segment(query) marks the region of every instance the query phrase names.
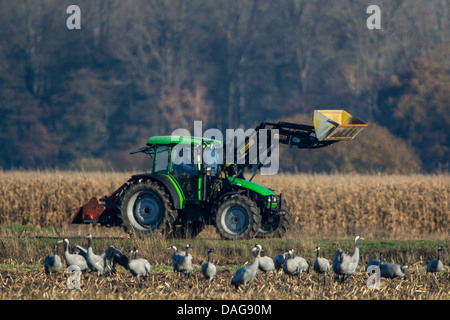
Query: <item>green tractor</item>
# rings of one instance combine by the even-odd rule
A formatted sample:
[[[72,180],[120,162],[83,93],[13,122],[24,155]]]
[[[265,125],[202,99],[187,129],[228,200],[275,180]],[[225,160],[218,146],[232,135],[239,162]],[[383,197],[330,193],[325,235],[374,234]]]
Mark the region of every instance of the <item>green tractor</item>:
[[[148,139],[147,146],[131,153],[144,153],[151,157],[151,172],[134,175],[111,195],[100,199],[95,197],[77,211],[72,218],[71,223],[98,223],[104,226],[121,226],[129,233],[149,234],[160,229],[164,235],[174,237],[195,237],[207,225],[214,225],[222,239],[250,239],[254,237],[269,238],[282,237],[288,230],[292,216],[288,206],[281,194],[275,194],[272,190],[252,182],[253,177],[265,166],[264,161],[249,161],[251,147],[256,145],[258,135],[263,129],[271,132],[265,148],[256,147],[258,160],[263,152],[268,158],[273,150],[274,142],[302,148],[318,148],[327,146],[338,141],[352,139],[366,124],[342,110],[324,110],[315,112],[313,126],[281,122],[275,123],[263,122],[239,143],[223,143],[219,140],[201,137],[171,136],[155,136]],[[235,155],[238,163],[223,163],[225,151]],[[244,171],[251,167],[255,170],[249,180],[244,179]]]

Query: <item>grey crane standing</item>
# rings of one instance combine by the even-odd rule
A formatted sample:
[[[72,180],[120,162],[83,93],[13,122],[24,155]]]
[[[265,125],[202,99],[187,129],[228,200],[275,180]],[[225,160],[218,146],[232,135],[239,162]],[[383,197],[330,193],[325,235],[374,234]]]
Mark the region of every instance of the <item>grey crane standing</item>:
[[[258,269],[262,271],[266,274],[271,271],[275,270],[275,265],[273,259],[267,256],[261,256],[261,252],[263,251],[262,247],[259,243],[252,249],[252,253],[255,257],[255,254],[259,255],[258,264]],[[254,249],[257,248],[257,250]]]
[[[57,254],[57,247],[56,243],[53,247],[53,254],[47,256],[44,261],[44,270],[47,275],[51,275],[51,273],[55,273],[60,271],[62,268],[62,264],[61,259]]]
[[[311,266],[311,262],[302,257],[294,255],[295,250],[293,249],[291,249],[293,257],[293,260],[299,265],[301,274],[303,272],[309,273],[309,269]]]
[[[440,245],[437,249],[437,259],[432,260],[428,263],[426,272],[428,275],[428,272],[433,273],[440,272],[444,270],[444,267],[442,262],[440,259],[440,252],[442,249],[442,247]]]
[[[293,261],[299,266],[300,274],[303,272],[309,273],[309,269],[311,266],[311,262],[302,257],[294,255],[295,251],[293,248],[290,250],[292,257]]]
[[[294,257],[294,249],[291,249],[287,251],[286,259],[283,265],[283,272],[291,277],[297,275],[298,279],[298,284],[300,284],[300,278],[303,271],[309,273],[310,262],[305,259],[301,257]]]
[[[177,256],[182,255],[184,256],[185,254],[185,252],[180,250],[178,250],[176,246],[172,245],[169,249],[172,249],[173,250],[172,259],[172,263],[174,267],[174,262],[176,261],[177,257]]]
[[[78,266],[82,272],[87,269],[88,269],[88,265],[86,259],[82,256],[84,255],[77,254],[73,254],[69,252],[69,241],[66,237],[64,240],[63,238],[64,246],[64,258],[66,262],[67,266],[74,265]]]
[[[148,260],[143,258],[138,258],[138,250],[135,246],[134,248],[130,253],[130,257],[127,266],[129,267],[127,268],[132,274],[132,275],[138,279],[142,276],[145,280],[148,274],[149,275],[151,271],[151,266]],[[134,255],[134,259],[132,259],[133,253]]]
[[[292,258],[293,258],[293,253],[292,255],[291,250],[286,249],[285,256],[286,257],[284,262],[283,265],[283,270],[284,274],[286,274],[292,277],[292,276],[297,274],[299,271],[299,269],[297,265],[295,265],[295,264]]]
[[[348,278],[348,277],[354,273],[359,263],[359,255],[358,240],[361,239],[360,236],[356,236],[354,243],[354,251],[352,255],[344,253],[342,249],[338,249],[338,251],[333,261],[332,267],[335,274],[335,280],[342,282]]]
[[[330,265],[329,261],[325,258],[320,257],[320,246],[316,247],[316,260],[315,260],[313,268],[316,272],[318,276],[318,283],[320,283],[320,274],[324,274],[324,285],[326,282],[326,276],[330,270]]]
[[[180,281],[181,273],[183,273],[189,278],[191,273],[193,269],[192,265],[192,261],[193,257],[192,256],[188,251],[191,246],[190,244],[186,244],[185,248],[186,250],[185,252],[177,250],[178,249],[174,246],[170,247],[174,250],[174,252],[172,256],[172,260],[173,270],[178,273],[178,285],[180,288]]]
[[[207,251],[207,262],[203,264],[202,265],[201,269],[203,276],[204,274],[205,279],[208,279],[210,284],[213,281],[216,276],[216,267],[212,262],[211,264],[211,259],[210,254],[214,252],[214,250],[210,248],[208,248]]]
[[[248,288],[248,287],[254,280],[255,279],[258,268],[259,260],[259,255],[257,251],[259,251],[259,248],[253,246],[252,251],[252,255],[254,256],[254,260],[252,264],[243,267],[237,270],[234,275],[231,281],[231,284],[235,286],[236,290],[241,285],[243,285]],[[256,250],[256,256],[255,254],[253,250]]]
[[[92,236],[93,235],[89,234],[87,235],[88,243],[86,259],[86,260],[90,265],[94,271],[97,271],[98,275],[104,275],[105,264],[104,263],[104,257],[105,253],[101,254],[102,255],[97,255],[93,252],[92,243]]]
[[[187,254],[184,251],[178,250],[176,246],[172,245],[169,249],[171,249],[173,250],[172,259],[173,272],[178,272],[178,264],[180,259],[184,259],[185,254]]]

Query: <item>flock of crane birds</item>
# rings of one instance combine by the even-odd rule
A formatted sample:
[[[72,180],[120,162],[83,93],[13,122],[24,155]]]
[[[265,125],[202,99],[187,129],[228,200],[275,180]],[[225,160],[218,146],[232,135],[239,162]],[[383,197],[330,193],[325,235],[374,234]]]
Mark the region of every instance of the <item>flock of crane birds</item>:
[[[309,273],[310,266],[316,272],[320,284],[320,275],[326,275],[333,269],[335,281],[342,282],[354,273],[359,263],[360,255],[358,245],[359,235],[354,239],[354,251],[351,255],[338,248],[331,266],[329,260],[320,256],[320,247],[316,247],[316,259],[314,264],[302,257],[295,256],[294,249],[286,249],[284,253],[278,255],[273,258],[266,256],[260,256],[263,249],[259,243],[250,250],[254,258],[252,263],[237,270],[230,283],[237,288],[242,285],[248,287],[254,280],[259,269],[265,273],[282,269],[284,274],[292,277],[297,276],[299,280],[303,272]],[[147,259],[138,258],[138,251],[136,247],[126,255],[113,246],[109,246],[102,254],[97,255],[93,252],[92,243],[92,235],[87,235],[88,245],[87,249],[76,245],[69,251],[69,240],[65,239],[57,242],[64,242],[64,259],[67,266],[76,266],[82,271],[92,270],[97,272],[98,276],[111,274],[116,272],[115,267],[118,264],[130,271],[132,275],[138,279],[147,277],[151,271],[151,266]],[[180,286],[180,278],[182,274],[189,277],[193,271],[192,256],[189,252],[191,245],[187,244],[184,251],[178,250],[175,246],[171,246],[173,271],[178,273],[178,286]],[[370,260],[366,267],[366,272],[371,265],[379,266],[380,276],[386,278],[403,278],[408,267],[392,263],[383,263],[381,251],[378,259]],[[63,268],[62,260],[57,254],[57,244],[53,248],[53,253],[44,259],[44,269],[46,274],[58,272]],[[202,275],[211,283],[218,273],[216,267],[211,261],[210,255],[215,251],[209,247],[207,251],[207,261],[201,267]],[[437,250],[437,258],[429,262],[427,266],[427,272],[436,273],[444,270],[440,256],[441,246]],[[326,277],[322,278],[326,283]]]

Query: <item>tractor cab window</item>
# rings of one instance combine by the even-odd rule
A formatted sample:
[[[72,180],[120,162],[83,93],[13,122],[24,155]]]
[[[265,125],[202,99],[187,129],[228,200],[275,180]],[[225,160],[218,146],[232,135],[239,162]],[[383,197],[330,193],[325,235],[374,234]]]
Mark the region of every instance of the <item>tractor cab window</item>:
[[[199,165],[194,162],[193,156],[194,153],[192,148],[182,148],[178,150],[172,149],[172,153],[175,152],[179,152],[175,155],[177,155],[179,161],[173,161],[173,154],[172,159],[171,175],[176,179],[180,186],[187,200],[198,200],[198,185],[199,173],[198,169]],[[183,154],[183,152],[189,152],[190,150],[190,154]]]
[[[191,151],[191,155],[185,155],[182,153],[186,150],[184,149],[180,149],[178,154],[177,155],[181,161],[172,161],[172,168],[171,172],[178,175],[185,176],[198,176],[198,165],[194,163],[193,154]],[[190,157],[186,159],[185,160],[186,156]],[[173,152],[175,152],[174,149]]]
[[[205,147],[205,149],[203,153],[203,163],[204,169],[207,175],[216,175],[218,172],[218,165],[220,162],[220,154],[218,150],[222,150],[218,146],[212,145],[209,146]]]
[[[157,152],[155,155],[154,164],[154,168],[153,172],[156,173],[167,173],[168,171],[169,157],[169,147],[167,146],[158,146],[157,148]]]

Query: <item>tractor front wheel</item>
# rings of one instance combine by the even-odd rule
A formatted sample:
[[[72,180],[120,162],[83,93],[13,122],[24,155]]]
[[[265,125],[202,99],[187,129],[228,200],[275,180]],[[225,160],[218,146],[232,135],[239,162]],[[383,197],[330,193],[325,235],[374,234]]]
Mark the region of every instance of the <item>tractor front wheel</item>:
[[[166,191],[155,182],[139,180],[131,183],[125,188],[120,198],[120,207],[124,230],[130,232],[135,232],[141,234],[146,234],[157,230],[161,230],[163,234],[169,235],[172,232],[174,223],[177,215],[176,211],[171,209],[170,197]]]
[[[215,217],[216,229],[222,239],[252,239],[257,233],[261,224],[261,217],[259,209],[255,202],[245,196],[239,195],[233,195],[226,197],[218,204]]]
[[[281,214],[265,218],[262,222],[261,227],[256,237],[259,238],[280,238],[284,236],[290,225],[292,215],[289,210],[287,203],[283,200],[281,207]]]

